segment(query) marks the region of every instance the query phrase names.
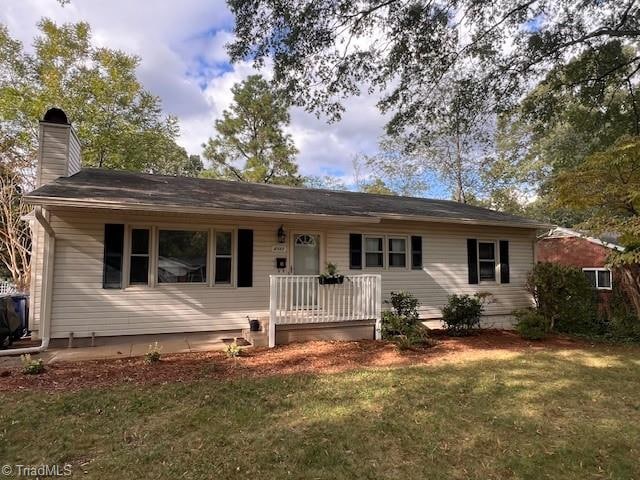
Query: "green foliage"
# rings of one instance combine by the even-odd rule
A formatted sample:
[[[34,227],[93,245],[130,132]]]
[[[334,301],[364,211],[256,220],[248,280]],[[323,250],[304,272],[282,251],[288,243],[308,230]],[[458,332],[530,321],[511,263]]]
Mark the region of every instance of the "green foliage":
[[[88,23],[56,25],[52,20],[44,19],[38,25],[41,34],[34,39],[34,53],[25,52],[21,43],[11,38],[6,27],[0,25],[0,128],[3,138],[0,142],[0,156],[24,167],[34,167],[37,144],[38,122],[48,108],[54,106],[64,109],[73,125],[83,146],[83,165],[88,166],[174,174],[183,174],[192,172],[186,151],[175,143],[179,130],[176,118],[163,115],[159,98],[146,91],[135,76],[140,60],[121,51],[94,46]]]
[[[376,178],[371,181],[364,183],[360,186],[359,190],[364,193],[376,194],[387,195],[396,195],[385,183],[381,178]]]
[[[640,134],[640,106],[637,101],[637,82],[631,80],[638,71],[637,63],[640,58],[637,48],[615,40],[577,56],[565,64],[557,65],[522,101],[518,107],[499,118],[497,140],[497,156],[484,172],[485,180],[490,186],[491,197],[497,205],[507,194],[515,192],[527,192],[529,198],[536,192],[536,202],[522,202],[528,213],[565,226],[572,226],[590,219],[594,202],[603,191],[577,175],[589,161],[589,157],[604,151],[616,144],[622,136]],[[571,194],[573,185],[581,186],[570,202],[558,190]],[[603,178],[601,182],[611,187],[623,183],[618,181],[610,182]],[[608,177],[616,175],[616,170],[609,170]],[[582,197],[582,191],[589,189],[590,194]]]
[[[225,349],[225,353],[227,357],[232,358],[236,358],[240,356],[242,351],[240,347],[237,343],[236,341],[233,342],[228,344]]]
[[[549,328],[549,323],[543,315],[534,309],[524,309],[513,312],[517,322],[515,327],[517,332],[524,338],[530,340],[542,340],[546,335]]]
[[[338,270],[336,264],[329,262],[326,265],[325,271],[319,275],[321,284],[339,284],[343,283],[345,276],[337,272]]]
[[[625,291],[618,286],[614,284],[612,295],[609,304],[609,311],[606,319],[607,331],[606,336],[618,341],[640,341],[640,319],[637,315]]]
[[[391,299],[384,302],[391,305],[391,310],[383,312],[382,317],[381,328],[382,338],[388,340],[394,341],[399,349],[408,349],[419,345],[424,346],[432,346],[428,336],[428,329],[419,320],[418,308],[419,304],[417,299],[411,294],[407,292],[402,291],[400,292],[391,292]]]
[[[284,131],[290,121],[288,110],[289,104],[285,96],[277,94],[266,80],[258,75],[253,75],[232,88],[233,100],[231,107],[223,112],[223,117],[215,122],[216,137],[209,139],[204,149],[204,156],[213,162],[213,168],[204,174],[209,177],[261,183],[267,183],[287,185],[302,185],[302,179],[298,174],[298,168],[293,159],[297,153],[291,136]]]
[[[455,294],[448,297],[448,303],[442,308],[442,319],[449,334],[456,336],[460,336],[469,335],[475,329],[479,328],[482,314],[484,310],[484,294],[477,294],[473,296],[467,295],[457,295]]]
[[[473,0],[440,3],[383,1],[319,0],[312,2],[297,2],[293,0],[229,0],[228,5],[235,16],[234,39],[228,48],[232,61],[253,61],[260,67],[268,60],[272,62],[277,86],[288,93],[296,104],[337,117],[343,112],[343,97],[361,93],[362,89],[383,92],[380,108],[392,112],[390,129],[422,130],[426,119],[443,116],[455,120],[450,104],[460,99],[469,102],[492,100],[497,111],[506,108],[529,87],[531,80],[566,62],[566,56],[604,50],[613,38],[623,44],[632,44],[640,36],[637,26],[639,6],[625,2],[583,2],[578,9],[572,0],[560,0],[552,2],[522,2],[515,0],[496,2],[480,2]],[[585,68],[571,79],[578,83],[588,83],[593,77],[593,72]],[[599,77],[606,77],[621,69],[620,63],[597,71]],[[462,83],[464,95],[440,95],[441,91],[455,88]],[[638,65],[637,58],[630,70]],[[475,121],[470,115],[466,120]]]
[[[45,369],[44,367],[44,363],[42,359],[33,359],[30,354],[22,354],[21,357],[21,361],[23,368],[23,372],[26,374],[31,375],[43,373]]]
[[[401,291],[399,292],[391,292],[391,297],[389,301],[385,301],[385,303],[389,303],[396,314],[407,319],[412,322],[420,320],[418,311],[419,303],[416,297],[412,294],[405,291]]]
[[[590,218],[582,225],[595,233],[614,232],[620,234],[620,241],[629,247],[625,252],[615,254],[611,259],[615,265],[632,265],[640,262],[640,219],[640,140],[640,136],[623,136],[608,149],[591,155],[583,162],[577,166],[559,173],[556,178],[553,190],[557,203],[576,209],[590,211]]]
[[[598,333],[601,329],[596,317],[596,301],[594,291],[586,277],[580,269],[552,263],[537,263],[528,275],[527,286],[535,301],[538,312],[547,320],[550,329],[571,333]]]
[[[161,357],[161,352],[162,348],[157,341],[149,345],[147,353],[145,355],[145,364],[154,364],[160,361]]]

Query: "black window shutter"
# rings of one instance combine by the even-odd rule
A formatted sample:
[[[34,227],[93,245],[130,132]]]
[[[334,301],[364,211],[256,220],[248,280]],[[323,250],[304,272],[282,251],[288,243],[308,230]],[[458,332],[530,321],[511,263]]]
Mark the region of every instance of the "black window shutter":
[[[237,271],[237,287],[252,287],[253,273],[253,230],[247,229],[238,229],[238,248]]]
[[[108,289],[117,289],[122,288],[122,275],[123,259],[124,237],[124,224],[105,224],[104,233],[103,279],[103,288]]]
[[[362,269],[362,234],[349,234],[349,243],[350,269]]]
[[[468,284],[478,284],[478,274],[477,241],[476,239],[467,239],[467,245],[468,267]]]
[[[411,236],[411,261],[412,269],[421,269],[423,265],[422,254],[422,236]]]
[[[499,243],[500,267],[500,279],[501,283],[510,283],[509,258],[509,242],[505,240],[501,240]]]

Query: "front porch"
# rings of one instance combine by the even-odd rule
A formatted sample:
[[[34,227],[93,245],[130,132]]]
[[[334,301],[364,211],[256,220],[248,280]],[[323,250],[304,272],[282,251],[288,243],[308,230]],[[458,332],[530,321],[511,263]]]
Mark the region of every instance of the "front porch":
[[[329,284],[320,284],[320,275],[270,275],[270,311],[268,329],[268,347],[275,347],[278,325],[282,329],[297,330],[305,327],[348,328],[357,328],[362,326],[362,322],[371,322],[374,327],[374,339],[380,339],[382,300],[381,275],[376,274],[345,276],[343,283]]]

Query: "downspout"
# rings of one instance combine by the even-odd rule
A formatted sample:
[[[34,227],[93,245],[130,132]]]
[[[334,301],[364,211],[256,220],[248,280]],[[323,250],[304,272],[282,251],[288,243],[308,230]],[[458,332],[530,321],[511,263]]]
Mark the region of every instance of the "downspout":
[[[46,238],[47,242],[45,245],[44,272],[43,281],[41,286],[40,319],[41,342],[39,346],[14,349],[0,350],[0,356],[6,356],[39,353],[45,351],[48,347],[50,339],[49,335],[50,323],[51,297],[52,292],[51,286],[53,282],[53,272],[55,244],[55,233],[51,226],[42,213],[42,208],[38,206],[34,210],[34,217],[43,228],[46,233]],[[44,301],[41,300],[44,296]]]

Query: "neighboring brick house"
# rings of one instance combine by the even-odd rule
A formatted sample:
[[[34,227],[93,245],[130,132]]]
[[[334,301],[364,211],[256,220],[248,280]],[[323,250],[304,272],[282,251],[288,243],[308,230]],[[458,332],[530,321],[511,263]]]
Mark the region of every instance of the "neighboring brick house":
[[[560,227],[556,227],[538,238],[536,246],[537,262],[548,262],[581,268],[585,273],[592,284],[598,291],[598,296],[603,305],[607,305],[612,292],[612,286],[616,281],[610,269],[606,267],[608,257],[612,250],[625,250],[622,246],[616,243],[617,239],[616,235],[607,235],[602,238],[591,237],[586,233]]]

